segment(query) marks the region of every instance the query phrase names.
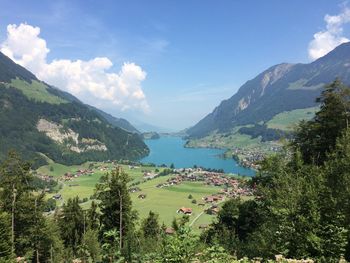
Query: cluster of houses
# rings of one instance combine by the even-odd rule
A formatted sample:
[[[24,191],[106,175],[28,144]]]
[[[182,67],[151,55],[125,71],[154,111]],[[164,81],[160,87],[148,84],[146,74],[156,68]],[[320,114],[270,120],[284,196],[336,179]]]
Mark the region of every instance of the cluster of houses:
[[[55,176],[50,176],[45,174],[37,173],[36,176],[42,180],[46,182],[50,182],[55,180],[54,177]]]
[[[218,214],[219,210],[219,208],[218,204],[223,201],[225,200],[225,195],[224,195],[220,193],[219,194],[215,194],[208,196],[202,198],[203,201],[199,203],[198,202],[198,206],[204,206],[209,204],[209,207],[208,207],[204,210],[207,214],[214,215]],[[192,208],[184,207],[182,207],[178,209],[177,212],[178,213],[186,215],[191,215],[193,211]]]
[[[233,155],[239,159],[240,164],[245,167],[251,168],[256,170],[260,168],[260,167],[257,163],[263,160],[266,156],[266,154],[261,151],[261,150],[257,148],[249,149],[244,149],[237,147],[233,149],[232,148]],[[281,147],[276,145],[277,146],[270,146],[268,150],[268,151],[273,152],[279,152],[281,149]],[[240,156],[241,158],[238,157]]]
[[[143,178],[147,180],[152,179],[158,176],[158,175],[159,174],[148,171],[143,171]]]
[[[211,172],[206,171],[202,170],[193,172],[189,172],[188,169],[182,169],[181,173],[178,171],[175,172],[179,173],[175,176],[170,178],[165,182],[157,185],[156,187],[159,188],[167,187],[171,186],[178,185],[185,181],[198,182],[202,182],[207,185],[223,187],[222,194],[233,197],[242,196],[253,196],[253,189],[244,183],[240,180],[226,175],[221,173]]]
[[[239,158],[239,162],[242,166],[258,170],[260,166],[257,163],[261,161],[265,158],[265,153],[264,155],[261,151],[250,149],[234,148],[233,151],[233,156],[237,157],[238,160]],[[241,156],[241,158],[238,157]]]
[[[94,170],[90,169],[81,169],[77,170],[75,173],[67,172],[65,173],[61,179],[64,181],[70,181],[74,179],[75,178],[77,178],[84,175],[92,175],[94,172]]]

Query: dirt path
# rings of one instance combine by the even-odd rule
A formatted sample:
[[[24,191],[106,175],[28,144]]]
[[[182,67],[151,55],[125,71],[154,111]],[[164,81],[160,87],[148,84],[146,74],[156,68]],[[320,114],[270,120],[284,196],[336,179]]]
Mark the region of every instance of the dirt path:
[[[205,211],[204,209],[200,214],[197,214],[199,215],[195,218],[193,220],[190,224],[189,226],[192,227],[192,226],[200,217],[201,216],[202,216]],[[221,201],[216,204],[218,205],[224,202],[225,200],[225,199]]]
[[[199,215],[195,218],[193,220],[190,224],[189,226],[191,227],[198,219],[201,215],[202,217],[202,214],[205,212],[203,211],[199,214],[197,214]]]

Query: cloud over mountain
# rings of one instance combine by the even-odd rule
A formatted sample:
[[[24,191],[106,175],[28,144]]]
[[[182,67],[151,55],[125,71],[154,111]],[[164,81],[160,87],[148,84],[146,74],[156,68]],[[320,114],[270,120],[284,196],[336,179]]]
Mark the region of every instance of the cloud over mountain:
[[[27,68],[34,73],[40,79],[48,83],[71,93],[86,103],[94,105],[99,105],[103,104],[112,107],[116,107],[121,110],[134,109],[141,110],[145,112],[149,111],[149,106],[145,95],[142,88],[142,83],[145,79],[147,74],[142,68],[134,63],[126,62],[123,64],[119,72],[109,72],[113,65],[112,61],[106,57],[97,57],[86,61],[82,60],[56,59],[50,62],[47,60],[47,56],[50,51],[45,40],[40,37],[40,28],[26,24],[14,25],[7,25],[7,37],[0,45],[0,50],[17,63]]]
[[[309,44],[308,54],[311,59],[314,60],[323,56],[332,50],[337,46],[350,40],[343,35],[343,29],[344,25],[350,22],[350,9],[345,7],[340,14],[332,16],[327,14],[324,18],[326,25],[326,29],[318,32],[314,34],[313,39]]]

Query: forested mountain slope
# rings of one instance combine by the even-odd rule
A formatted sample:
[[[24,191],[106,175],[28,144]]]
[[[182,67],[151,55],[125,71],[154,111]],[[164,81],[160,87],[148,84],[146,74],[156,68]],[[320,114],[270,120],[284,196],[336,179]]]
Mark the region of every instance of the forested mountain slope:
[[[7,152],[12,149],[19,151],[26,159],[35,160],[37,164],[46,162],[47,157],[57,162],[68,164],[79,163],[89,160],[128,159],[135,159],[147,154],[149,150],[138,134],[130,132],[111,124],[106,118],[102,112],[82,103],[72,95],[50,86],[39,80],[31,73],[24,68],[18,65],[0,52],[0,159],[4,158]]]

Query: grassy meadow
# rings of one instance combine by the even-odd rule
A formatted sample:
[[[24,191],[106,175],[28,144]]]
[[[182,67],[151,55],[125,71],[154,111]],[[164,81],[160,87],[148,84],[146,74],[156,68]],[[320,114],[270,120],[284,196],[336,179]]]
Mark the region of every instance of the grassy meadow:
[[[128,165],[121,165],[124,171],[127,172],[132,180],[130,183],[140,182],[137,186],[142,190],[138,192],[130,193],[134,207],[138,212],[140,219],[146,218],[150,210],[159,214],[160,223],[163,223],[169,226],[175,217],[181,217],[182,215],[177,213],[177,210],[182,207],[188,207],[193,209],[193,213],[190,217],[190,223],[193,223],[193,228],[197,231],[200,224],[208,224],[213,220],[214,216],[202,213],[207,206],[198,206],[203,197],[219,192],[221,188],[217,187],[204,185],[202,182],[184,182],[178,185],[160,188],[155,187],[159,184],[167,181],[172,175],[163,176],[148,180],[143,180],[143,175],[144,171],[154,172],[157,167],[138,167],[130,169]],[[90,197],[94,194],[95,185],[99,182],[100,177],[113,168],[113,164],[103,163],[92,163],[88,162],[81,165],[66,166],[61,164],[53,163],[41,167],[36,171],[41,174],[45,174],[53,176],[59,181],[59,185],[58,193],[62,195],[62,200],[56,202],[58,206],[62,205],[68,199],[77,196],[81,199],[88,198],[88,201],[81,204],[84,209],[88,209],[91,203]],[[70,181],[65,181],[59,180],[66,172],[73,173],[80,169],[87,169],[92,167],[103,167],[109,170],[104,171],[94,168],[94,173],[90,175],[83,175]],[[137,198],[141,193],[146,195],[145,199]],[[54,194],[47,194],[47,198],[51,198]],[[193,199],[197,201],[197,205],[192,203]],[[191,193],[192,199],[188,198]],[[163,169],[158,167],[161,172]]]
[[[315,113],[320,109],[317,107],[310,107],[312,108],[299,109],[280,113],[275,116],[269,121],[267,123],[268,128],[278,129],[283,130],[289,131],[293,129],[297,123],[301,121],[302,120],[309,120],[314,117]]]

